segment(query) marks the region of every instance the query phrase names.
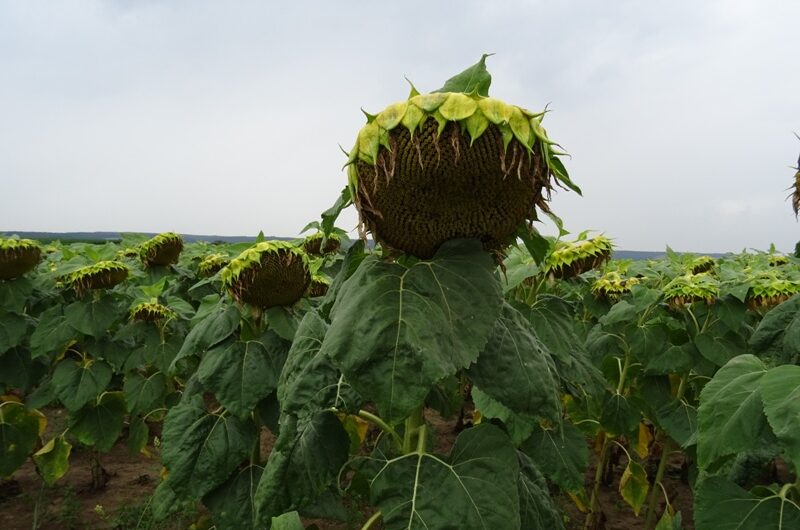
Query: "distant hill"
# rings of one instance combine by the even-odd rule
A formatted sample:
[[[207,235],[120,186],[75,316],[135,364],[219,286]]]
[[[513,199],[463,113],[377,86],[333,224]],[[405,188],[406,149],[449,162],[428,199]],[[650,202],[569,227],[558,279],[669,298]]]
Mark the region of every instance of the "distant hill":
[[[109,241],[113,242],[120,241],[122,237],[122,233],[118,232],[66,232],[60,233],[44,232],[22,231],[2,231],[0,234],[7,236],[14,234],[22,238],[32,239],[44,242],[54,241],[56,240],[64,242],[80,242],[101,243]],[[207,235],[181,234],[185,242],[196,242],[200,241],[211,242],[238,243],[255,241],[256,236],[229,236]],[[291,240],[297,238],[291,238],[276,236],[265,236],[266,239],[279,240]],[[134,234],[150,237],[157,235],[156,233],[138,232],[131,232]]]
[[[60,233],[24,231],[2,231],[0,235],[7,236],[15,234],[22,238],[26,238],[46,242],[58,240],[66,243],[77,242],[102,243],[109,241],[120,241],[122,236],[121,232],[66,232]],[[200,241],[209,242],[239,243],[256,241],[256,236],[229,236],[209,235],[181,234],[186,242],[196,242]],[[621,259],[642,260],[663,258],[666,254],[665,252],[645,251],[615,250],[612,258]],[[277,236],[265,236],[265,239],[290,240],[298,238]],[[708,253],[712,257],[717,258],[725,255],[719,253]],[[156,233],[135,233],[151,237]]]

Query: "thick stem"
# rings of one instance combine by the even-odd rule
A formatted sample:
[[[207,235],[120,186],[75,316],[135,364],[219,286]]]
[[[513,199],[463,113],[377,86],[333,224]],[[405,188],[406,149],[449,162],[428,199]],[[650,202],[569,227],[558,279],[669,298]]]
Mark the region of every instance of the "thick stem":
[[[104,488],[106,481],[106,472],[102,466],[99,459],[99,454],[96,449],[92,449],[91,471],[92,485],[92,491],[98,491]]]
[[[662,447],[662,452],[653,485],[649,495],[647,514],[645,524],[645,530],[650,530],[655,527],[656,519],[656,506],[658,495],[660,488],[658,487],[662,481],[669,455],[672,450],[672,441],[668,437],[664,439]],[[661,431],[658,436],[661,437]]]
[[[403,449],[403,454],[407,454],[413,452],[414,442],[414,436],[417,432],[420,426],[424,424],[423,410],[423,406],[420,406],[417,410],[410,415],[405,421],[405,426],[402,449]]]
[[[251,464],[255,466],[261,465],[261,437],[262,423],[258,412],[254,411],[252,414],[253,421],[255,425],[256,429],[256,438],[252,449],[251,456]]]
[[[589,512],[585,520],[584,529],[589,529],[595,523],[599,506],[599,495],[600,485],[608,456],[608,452],[611,445],[609,436],[604,434],[601,450],[595,473]]]
[[[398,433],[382,419],[376,415],[364,410],[359,410],[357,416],[375,424],[385,432],[391,436],[398,448],[402,448],[403,442]]]

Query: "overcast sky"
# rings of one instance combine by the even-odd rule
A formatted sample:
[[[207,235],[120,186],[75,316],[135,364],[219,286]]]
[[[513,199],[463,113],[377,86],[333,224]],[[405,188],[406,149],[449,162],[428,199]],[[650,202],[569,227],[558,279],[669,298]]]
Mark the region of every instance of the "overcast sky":
[[[173,231],[198,234],[292,236],[333,202],[346,181],[340,144],[349,150],[364,119],[359,108],[374,112],[408,95],[407,75],[421,91],[432,90],[487,52],[497,53],[487,61],[493,80],[491,95],[530,109],[552,107],[543,124],[573,157],[564,162],[584,196],[562,191],[553,197],[552,206],[572,232],[595,228],[614,238],[618,248],[635,250],[736,251],[747,248],[792,250],[800,230],[786,198],[800,146],[792,131],[800,131],[799,2],[795,0],[641,1],[415,1],[394,2],[318,1],[70,1],[0,1],[0,230],[61,231]],[[351,208],[339,221],[344,229],[354,228],[357,216]]]

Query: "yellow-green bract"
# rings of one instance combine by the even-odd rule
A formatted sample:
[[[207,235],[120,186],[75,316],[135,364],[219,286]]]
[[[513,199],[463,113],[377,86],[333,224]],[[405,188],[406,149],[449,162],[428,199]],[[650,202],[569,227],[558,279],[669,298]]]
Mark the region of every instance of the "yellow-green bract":
[[[212,276],[227,265],[230,261],[229,255],[218,253],[214,253],[205,257],[198,265],[198,275],[202,277],[208,277]]]
[[[5,280],[19,277],[31,270],[38,264],[41,257],[41,249],[35,241],[27,239],[15,239],[17,238],[4,239],[0,238],[0,280]]]
[[[306,254],[300,249],[289,243],[281,241],[266,241],[257,244],[243,252],[222,269],[220,274],[223,284],[237,301],[262,308],[291,305],[301,298],[306,291],[310,282],[309,263]]]

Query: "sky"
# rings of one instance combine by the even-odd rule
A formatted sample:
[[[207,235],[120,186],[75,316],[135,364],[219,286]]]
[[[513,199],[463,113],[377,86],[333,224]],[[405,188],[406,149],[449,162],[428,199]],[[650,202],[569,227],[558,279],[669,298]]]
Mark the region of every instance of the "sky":
[[[800,148],[800,76],[797,33],[800,5],[796,0],[544,1],[296,1],[124,0],[53,2],[34,0],[0,1],[0,231],[173,231],[192,234],[293,236],[334,202],[347,179],[342,167],[364,120],[361,108],[374,113],[408,95],[407,76],[422,92],[434,89],[488,52],[493,96],[529,109],[551,108],[544,122],[550,136],[571,153],[565,164],[584,195],[559,190],[550,205],[573,234],[589,229],[607,234],[620,249],[719,252],[769,248],[791,251],[800,237],[800,229],[787,198]],[[357,217],[352,207],[339,218],[342,229],[354,229]],[[544,233],[554,233],[552,225],[538,225]]]

